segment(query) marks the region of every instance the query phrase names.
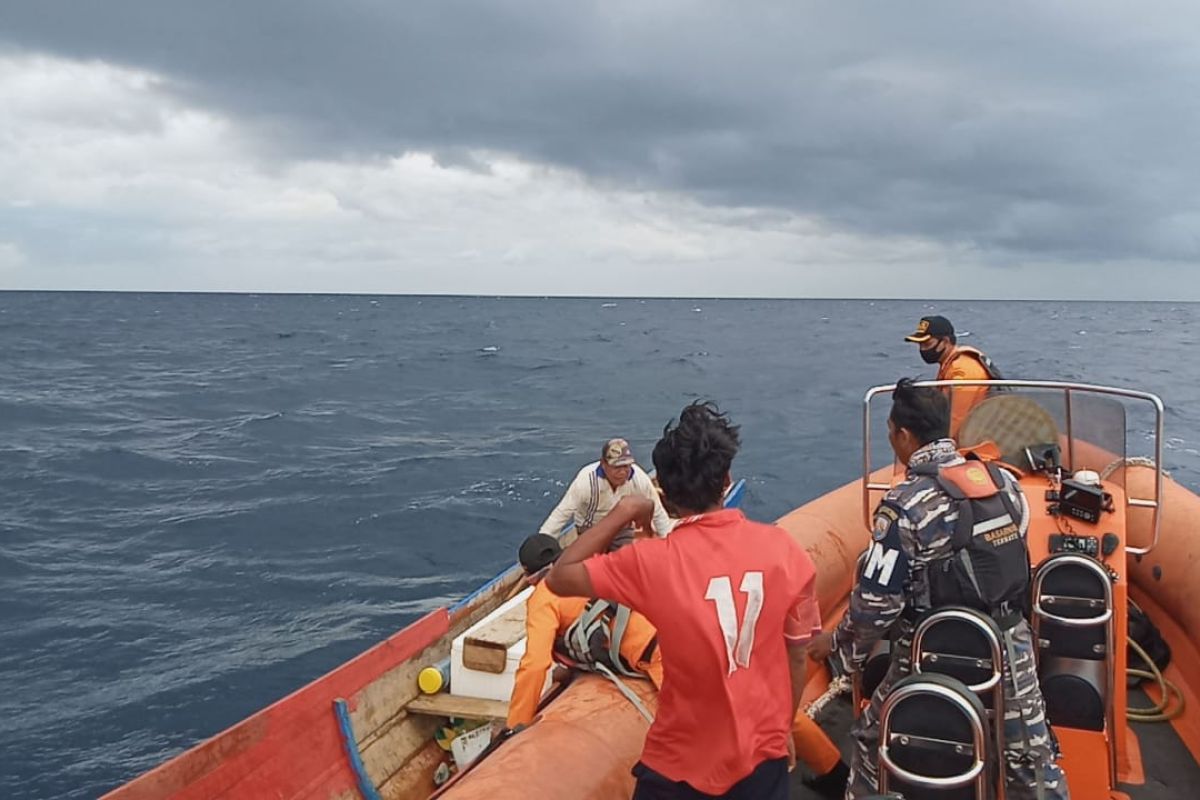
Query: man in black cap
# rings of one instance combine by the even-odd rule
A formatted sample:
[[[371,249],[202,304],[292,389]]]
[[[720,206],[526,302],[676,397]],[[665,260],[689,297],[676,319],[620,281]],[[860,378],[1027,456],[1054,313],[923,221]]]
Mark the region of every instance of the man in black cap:
[[[1003,377],[990,359],[981,351],[972,347],[958,345],[954,327],[946,317],[936,315],[922,317],[915,332],[905,337],[906,341],[919,344],[921,358],[927,363],[939,365],[936,380],[999,380]],[[988,396],[988,388],[981,386],[959,388],[950,393],[951,405],[950,436],[955,437],[962,422],[973,408]]]

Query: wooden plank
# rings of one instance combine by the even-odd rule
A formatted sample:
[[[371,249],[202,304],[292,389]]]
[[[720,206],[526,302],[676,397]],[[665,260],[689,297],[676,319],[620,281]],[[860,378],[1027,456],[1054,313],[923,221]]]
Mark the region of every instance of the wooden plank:
[[[502,674],[505,670],[507,662],[507,650],[484,644],[469,644],[464,642],[463,655],[463,665],[469,669],[495,674]]]
[[[379,793],[383,800],[426,800],[435,789],[433,777],[438,766],[450,760],[450,754],[441,750],[435,743],[430,743],[416,755],[379,788]]]
[[[417,684],[417,676],[422,669],[446,657],[450,651],[450,638],[446,637],[407,661],[386,672],[366,686],[350,699],[351,721],[357,743],[364,747],[400,713],[408,702],[420,694]]]
[[[477,643],[502,647],[506,649],[525,637],[526,611],[526,603],[518,603],[498,617],[479,630],[473,633],[464,640],[464,644]]]
[[[466,667],[495,674],[502,674],[505,670],[509,648],[525,637],[526,603],[520,603],[463,640],[463,663]]]
[[[445,693],[434,695],[425,695],[409,703],[407,710],[411,713],[450,717],[459,717],[468,719],[503,720],[507,718],[508,702],[489,699],[457,696]]]
[[[430,716],[405,714],[393,725],[378,734],[370,744],[360,751],[367,774],[375,786],[380,786],[407,763],[430,742],[441,723],[439,719]]]

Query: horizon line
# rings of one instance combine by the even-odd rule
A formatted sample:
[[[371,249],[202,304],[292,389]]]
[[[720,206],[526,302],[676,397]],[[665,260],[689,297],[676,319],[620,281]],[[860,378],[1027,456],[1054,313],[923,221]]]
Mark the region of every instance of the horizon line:
[[[860,297],[821,295],[801,296],[797,295],[635,295],[569,294],[519,294],[410,292],[390,291],[383,292],[272,290],[198,289],[60,289],[0,288],[0,294],[34,293],[77,294],[232,295],[253,296],[378,297],[486,299],[605,300],[798,301],[923,302],[970,302],[993,303],[1016,302],[1043,303],[1134,303],[1199,304],[1200,299],[1066,298],[1024,297],[989,298],[969,297]]]

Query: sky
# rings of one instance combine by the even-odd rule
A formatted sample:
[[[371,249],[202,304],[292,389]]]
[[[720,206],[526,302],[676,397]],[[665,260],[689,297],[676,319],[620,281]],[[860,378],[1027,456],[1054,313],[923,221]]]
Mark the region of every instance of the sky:
[[[406,0],[112,0],[88,2],[0,0],[0,289],[153,290],[640,296],[1002,298],[1200,300],[1200,4],[1082,0],[990,3],[619,0]]]

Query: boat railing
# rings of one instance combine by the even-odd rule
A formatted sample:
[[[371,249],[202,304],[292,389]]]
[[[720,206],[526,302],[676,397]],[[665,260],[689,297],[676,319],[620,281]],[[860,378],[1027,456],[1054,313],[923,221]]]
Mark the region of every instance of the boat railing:
[[[1065,407],[1065,436],[1068,450],[1066,463],[1074,465],[1074,434],[1072,414],[1072,396],[1077,394],[1106,396],[1147,403],[1153,407],[1155,416],[1153,438],[1155,475],[1153,497],[1126,497],[1126,507],[1148,508],[1152,511],[1151,542],[1147,547],[1126,547],[1127,554],[1143,555],[1153,550],[1159,542],[1163,489],[1164,405],[1160,397],[1152,393],[1121,388],[1071,382],[1005,379],[1001,380],[959,380],[921,381],[913,384],[920,387],[941,388],[956,388],[979,387],[1059,392],[1063,395]],[[882,395],[891,395],[896,388],[895,384],[871,387],[865,394],[863,404],[863,473],[862,478],[863,520],[867,528],[871,528],[872,506],[872,491],[888,491],[892,484],[872,480],[873,467],[871,438],[872,400]]]

